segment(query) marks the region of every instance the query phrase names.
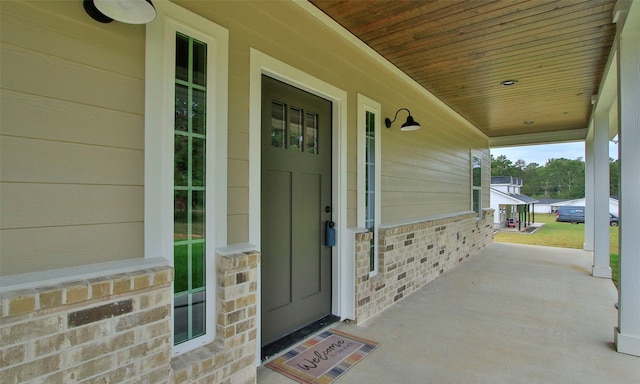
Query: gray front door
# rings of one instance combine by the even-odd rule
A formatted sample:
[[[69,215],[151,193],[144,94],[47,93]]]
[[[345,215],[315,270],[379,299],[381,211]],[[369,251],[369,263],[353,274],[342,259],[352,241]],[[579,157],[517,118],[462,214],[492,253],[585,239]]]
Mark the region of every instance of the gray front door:
[[[331,102],[263,75],[262,81],[261,208],[261,314],[261,342],[263,346],[291,333],[324,317],[331,313],[331,248],[325,245],[325,225],[331,218]]]

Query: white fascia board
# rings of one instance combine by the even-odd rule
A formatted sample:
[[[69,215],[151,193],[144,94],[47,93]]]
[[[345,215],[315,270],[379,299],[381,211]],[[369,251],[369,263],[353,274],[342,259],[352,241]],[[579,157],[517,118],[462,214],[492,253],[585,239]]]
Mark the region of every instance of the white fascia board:
[[[489,138],[489,146],[492,148],[516,146],[526,145],[545,144],[564,142],[570,142],[583,141],[587,138],[588,128],[584,128],[582,129],[568,130],[517,135],[503,136]]]

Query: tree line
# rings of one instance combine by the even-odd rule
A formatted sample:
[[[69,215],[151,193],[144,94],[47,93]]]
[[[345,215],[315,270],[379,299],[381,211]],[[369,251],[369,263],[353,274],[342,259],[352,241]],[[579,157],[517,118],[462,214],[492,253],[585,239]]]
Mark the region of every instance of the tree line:
[[[510,176],[522,178],[523,184],[520,193],[539,199],[547,198],[554,199],[575,199],[585,197],[585,164],[581,156],[575,160],[561,158],[551,158],[542,166],[536,163],[527,164],[520,159],[513,162],[502,155],[495,158],[491,154],[491,176]],[[610,196],[618,196],[619,161],[609,158],[610,170]]]

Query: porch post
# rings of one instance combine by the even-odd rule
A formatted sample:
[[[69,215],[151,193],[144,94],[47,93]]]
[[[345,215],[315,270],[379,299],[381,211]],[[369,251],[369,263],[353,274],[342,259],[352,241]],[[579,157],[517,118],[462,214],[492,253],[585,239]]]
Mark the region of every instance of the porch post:
[[[640,189],[640,108],[640,46],[640,1],[635,0],[631,4],[625,20],[619,20],[617,37],[618,47],[617,57],[618,61],[618,103],[619,123],[620,197],[620,266],[619,311],[618,326],[615,330],[615,344],[619,352],[640,356],[640,235],[640,200],[638,196]]]
[[[532,206],[532,222],[535,223],[535,203],[533,203]]]
[[[592,273],[593,277],[611,278],[612,274],[610,266],[610,244],[609,213],[609,186],[610,182],[609,175],[609,161],[608,144],[609,122],[608,111],[603,109],[595,111],[593,143],[593,170],[594,174],[593,199],[593,222],[587,224],[593,231],[593,250],[594,257],[593,262]]]
[[[590,252],[594,252],[594,177],[594,134],[587,135],[585,142],[585,216],[584,237],[583,250]],[[595,130],[595,123],[594,128],[591,133]],[[594,116],[595,114],[595,107],[594,109]]]

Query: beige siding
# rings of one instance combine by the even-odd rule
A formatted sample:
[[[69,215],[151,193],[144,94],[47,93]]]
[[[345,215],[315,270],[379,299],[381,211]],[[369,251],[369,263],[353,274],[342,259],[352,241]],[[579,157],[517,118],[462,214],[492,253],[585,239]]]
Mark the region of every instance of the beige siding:
[[[139,257],[143,257],[144,109],[144,27],[115,23],[103,25],[94,22],[84,13],[81,2],[59,1],[3,1],[0,54],[2,58],[0,98],[0,274],[6,275]]]
[[[356,93],[361,93],[381,103],[384,117],[393,115],[397,108],[407,107],[423,126],[421,131],[405,133],[398,130],[400,122],[395,123],[393,129],[383,128],[382,140],[383,206],[382,219],[384,223],[470,209],[471,194],[470,189],[469,149],[486,149],[488,143],[485,137],[469,129],[419,92],[410,88],[401,80],[296,6],[285,2],[222,2],[214,3],[187,1],[175,1],[180,5],[204,16],[230,30],[230,110],[241,112],[242,117],[230,113],[229,135],[230,157],[243,157],[236,151],[244,146],[245,137],[234,133],[248,132],[249,87],[248,83],[249,49],[254,48],[348,92],[348,137],[347,208],[348,226],[356,226],[356,121]],[[243,241],[248,240],[248,229],[238,215],[248,212],[248,198],[234,198],[228,205],[235,229],[229,228],[229,234]],[[246,172],[239,162],[230,159],[229,172],[229,186],[246,188],[239,173]],[[488,207],[488,188],[486,202],[482,204]],[[240,230],[243,234],[231,233]],[[242,140],[241,144],[232,141]]]
[[[9,275],[31,271],[48,270],[106,261],[124,260],[138,257],[143,254],[143,224],[139,222],[126,223],[102,224],[9,229],[0,231],[0,242],[2,246],[2,275]]]
[[[1,160],[2,203],[0,210],[2,274],[143,256],[144,108],[144,27],[117,23],[103,25],[88,18],[79,1],[2,1],[2,72]],[[450,112],[411,86],[291,2],[220,2],[180,0],[176,2],[230,30],[229,67],[228,204],[228,244],[248,242],[249,214],[249,89],[250,47],[258,50],[348,92],[347,141],[347,226],[356,226],[357,192],[356,155],[357,93],[381,102],[383,118],[394,114],[398,108],[407,107],[424,128],[415,132],[400,132],[398,120],[392,129],[382,128],[382,223],[387,223],[467,210],[471,206],[469,150],[481,150],[485,167],[483,175],[483,206],[488,206],[489,166],[488,139],[456,118]],[[17,255],[34,262],[23,265],[10,264]]]

